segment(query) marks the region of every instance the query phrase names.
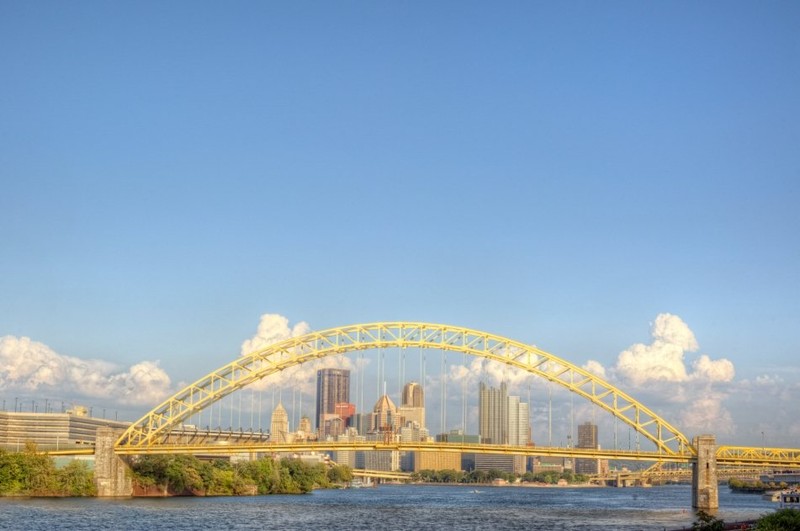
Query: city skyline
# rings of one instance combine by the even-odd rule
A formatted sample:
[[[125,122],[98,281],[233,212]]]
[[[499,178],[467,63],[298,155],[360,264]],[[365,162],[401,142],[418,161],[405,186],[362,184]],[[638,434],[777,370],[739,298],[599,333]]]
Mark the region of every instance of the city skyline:
[[[574,398],[564,399],[571,394],[562,389],[545,387],[544,382],[523,372],[473,358],[464,366],[469,372],[464,373],[457,361],[453,362],[452,357],[447,376],[444,380],[450,386],[460,386],[459,381],[515,385],[515,391],[530,396],[533,388],[534,399],[531,403],[531,427],[537,431],[539,444],[552,440],[554,446],[569,446],[575,444],[576,432],[579,423],[598,414],[597,408]],[[364,372],[369,372],[371,366],[368,359],[354,360],[339,356],[294,367],[280,373],[283,379],[272,377],[265,380],[272,387],[267,389],[266,397],[259,398],[267,407],[271,394],[272,407],[283,402],[290,413],[289,427],[294,430],[302,416],[309,416],[308,405],[319,402],[313,390],[320,382],[310,376],[329,370],[338,374],[350,370],[325,366],[330,363],[350,367],[356,367],[363,363]],[[384,354],[392,354],[390,350],[380,354],[384,369],[373,373],[373,382],[363,381],[364,375],[360,374],[355,377],[357,384],[356,395],[366,393],[368,402],[381,397],[388,381],[392,383],[389,394],[401,403],[406,386],[416,383],[411,375],[411,380],[403,384],[398,380],[400,374],[412,371],[417,362],[407,353],[396,352],[399,359],[407,360],[408,369],[385,370],[397,361],[388,356],[383,360]],[[448,399],[451,404],[448,414],[448,422],[443,431],[440,423],[433,427],[432,432],[444,432],[451,429],[461,429],[478,433],[479,393],[467,393],[464,400],[459,403],[459,389],[450,388]],[[260,349],[274,341],[309,332],[308,324],[303,323],[290,327],[285,326],[287,319],[274,315],[264,315],[259,330],[259,334],[243,343],[242,352],[255,345]],[[607,438],[604,445],[625,447],[627,436],[627,445],[632,448],[633,440],[638,438],[623,426],[618,434],[617,425],[609,415],[600,422],[605,424],[604,434]],[[418,351],[419,361],[427,359],[427,369],[419,367],[421,380],[423,374],[427,376],[427,387],[434,389],[434,396],[440,394],[435,391],[442,381],[441,375],[434,372],[441,355],[443,360],[447,355],[440,353]],[[690,330],[686,328],[667,326],[667,330],[663,330],[658,334],[671,337],[666,347],[672,346],[676,343],[694,341]],[[561,395],[561,403],[553,405],[550,412],[545,394],[552,396],[553,392]],[[20,398],[19,405],[20,411],[25,407],[35,408],[40,401],[28,399],[24,403]],[[460,408],[466,408],[469,422],[466,428],[461,421]],[[210,408],[209,415],[214,408],[225,409],[224,419],[228,418],[227,410],[230,406],[221,403]],[[593,367],[589,362],[584,368],[602,375],[604,368]],[[719,364],[724,375],[725,360],[707,360],[710,365]],[[117,417],[117,410],[103,407],[103,418],[113,413]],[[658,316],[668,318],[661,321],[674,324],[674,316]],[[769,432],[762,432],[760,440],[766,444]],[[283,324],[283,332],[276,331],[275,322]],[[635,351],[643,345],[635,345],[624,352]],[[663,339],[657,339],[653,344],[664,343]],[[680,370],[673,366],[660,369]],[[370,389],[377,389],[373,399]],[[49,403],[53,406],[57,401],[50,398]],[[95,416],[99,417],[100,408],[96,408]],[[432,410],[441,409],[435,403]],[[376,351],[374,362],[379,363]],[[265,389],[263,385],[255,385],[259,389]],[[232,422],[234,417],[232,410],[230,416]],[[253,401],[252,396],[245,403]],[[666,416],[668,413],[656,412]],[[297,380],[304,377],[306,381]]]
[[[690,435],[710,432],[731,445],[799,447],[800,343],[795,333],[800,317],[800,209],[800,97],[800,5],[794,2],[564,4],[551,2],[314,5],[294,4],[74,4],[47,1],[6,3],[0,19],[0,62],[6,81],[0,89],[0,204],[0,393],[9,408],[62,400],[134,420],[188,384],[237,357],[279,340],[347,324],[402,320],[459,325],[534,345],[602,377]],[[439,352],[423,361],[410,352],[362,353],[311,362],[253,390],[270,403],[281,395],[292,425],[312,410],[317,361],[359,374],[364,383],[352,401],[362,410],[377,399],[384,379],[396,404],[403,381],[415,378],[425,386],[429,429],[477,417],[476,396],[463,406],[459,385],[472,390],[481,375],[493,386],[503,379],[530,407],[535,439],[561,444],[586,418],[598,422],[602,437],[612,437],[614,425],[578,398],[473,358],[450,355],[444,376]],[[445,404],[438,405],[442,380],[452,387]]]

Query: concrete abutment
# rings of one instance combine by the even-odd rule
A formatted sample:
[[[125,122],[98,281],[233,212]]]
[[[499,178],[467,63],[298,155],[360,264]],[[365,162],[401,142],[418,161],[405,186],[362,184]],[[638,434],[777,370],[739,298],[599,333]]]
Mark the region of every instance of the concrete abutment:
[[[130,497],[133,493],[132,481],[127,463],[114,452],[114,444],[124,431],[117,429],[105,427],[97,428],[95,446],[95,465],[94,476],[98,497]]]
[[[697,451],[697,458],[693,465],[692,488],[692,508],[712,514],[719,508],[718,489],[718,480],[716,456],[716,444],[714,435],[701,435],[694,438],[693,443]]]

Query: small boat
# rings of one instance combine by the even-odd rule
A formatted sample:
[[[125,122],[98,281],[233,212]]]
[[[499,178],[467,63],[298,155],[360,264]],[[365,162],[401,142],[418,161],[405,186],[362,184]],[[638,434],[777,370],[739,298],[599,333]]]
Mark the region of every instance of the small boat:
[[[482,493],[482,491],[475,489],[474,488],[471,492],[471,493],[476,494]]]
[[[373,487],[374,483],[368,478],[364,480],[356,479],[350,482],[350,488],[358,489],[357,488]]]
[[[792,488],[787,490],[781,491],[779,495],[780,507],[783,508],[790,508],[800,510],[800,489],[796,488]]]
[[[780,500],[781,495],[781,491],[766,491],[762,494],[763,499],[773,502],[779,502]]]

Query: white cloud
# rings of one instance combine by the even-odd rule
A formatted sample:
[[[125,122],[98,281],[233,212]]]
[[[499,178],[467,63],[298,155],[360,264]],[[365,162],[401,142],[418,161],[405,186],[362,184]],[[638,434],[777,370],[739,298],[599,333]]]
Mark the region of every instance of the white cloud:
[[[461,362],[461,358],[453,361],[448,370],[448,383],[452,385],[460,385],[465,380],[467,386],[476,385],[479,381],[491,386],[497,386],[502,382],[507,383],[510,391],[520,390],[536,380],[536,376],[524,370],[499,362],[477,357],[470,356],[465,367]]]
[[[278,314],[263,314],[260,319],[256,334],[251,338],[243,342],[241,348],[241,354],[246,355],[264,348],[270,345],[289,338],[301,336],[306,334],[310,331],[310,327],[306,322],[302,321],[290,328],[288,318]]]
[[[694,334],[680,317],[667,313],[663,313],[658,315],[652,327],[652,335],[655,340],[677,346],[686,351],[692,352],[697,351],[699,347]]]
[[[735,426],[731,413],[724,404],[730,395],[720,386],[735,379],[735,368],[731,361],[723,358],[715,360],[704,354],[697,357],[687,368],[686,355],[699,351],[699,346],[694,334],[687,324],[678,316],[666,313],[658,315],[651,328],[652,343],[648,344],[635,344],[619,354],[613,373],[622,381],[622,385],[637,388],[651,407],[653,401],[660,402],[664,410],[659,412],[663,418],[676,417],[681,430],[688,434],[713,433],[719,435],[733,434]],[[680,408],[670,415],[670,409]]]
[[[336,368],[354,371],[359,368],[359,363],[343,355],[337,355],[311,361],[290,367],[254,383],[249,387],[258,390],[281,388],[289,390],[293,389],[309,396],[314,396],[316,392],[316,371],[323,368]],[[263,314],[260,319],[256,334],[251,338],[243,342],[241,348],[241,354],[246,355],[265,348],[275,343],[294,337],[298,337],[310,333],[310,327],[307,322],[301,321],[290,327],[288,318],[278,314]],[[365,358],[364,365],[369,362]]]
[[[727,359],[712,360],[705,354],[692,363],[692,371],[688,372],[685,360],[685,354],[695,352],[699,349],[694,334],[680,317],[666,313],[657,316],[651,330],[653,341],[647,345],[639,343],[633,345],[619,355],[615,369],[616,374],[633,386],[638,387],[653,381],[680,382],[694,381],[709,382],[728,382],[733,380],[735,373],[733,364]]]
[[[144,361],[136,364],[123,371],[108,361],[85,359],[59,354],[46,345],[26,337],[4,336],[0,341],[0,387],[17,392],[37,392],[46,391],[51,394],[80,399],[86,398],[103,399],[119,404],[138,405],[151,405],[159,402],[171,393],[171,381],[168,375],[158,366],[158,362]]]
[[[730,411],[721,404],[727,395],[706,389],[695,396],[689,401],[681,412],[679,421],[684,431],[697,435],[702,434],[727,435],[734,434],[735,426]]]
[[[732,381],[735,375],[735,370],[732,362],[726,359],[712,360],[706,355],[701,355],[700,358],[692,363],[693,369],[692,377],[695,379],[716,382],[728,382]]]
[[[734,364],[726,358],[712,359],[703,353],[692,360],[685,359],[700,349],[694,333],[679,316],[662,312],[651,325],[651,343],[635,343],[619,354],[615,365],[606,370],[599,362],[590,359],[583,368],[635,395],[637,399],[655,411],[663,418],[674,421],[677,426],[688,435],[708,432],[720,435],[728,435],[734,433],[735,424],[731,412],[725,405],[731,398],[729,382],[733,381],[735,374]],[[766,379],[762,384],[768,385],[772,380]],[[740,388],[737,395],[743,395]]]
[[[638,387],[651,380],[656,380],[678,382],[687,380],[686,368],[683,360],[684,350],[676,345],[665,344],[659,340],[649,345],[637,344],[630,347],[619,355],[615,369],[618,374],[633,385]]]
[[[601,363],[594,360],[588,360],[587,363],[582,366],[583,369],[591,373],[600,378],[606,379],[606,371],[604,367]]]

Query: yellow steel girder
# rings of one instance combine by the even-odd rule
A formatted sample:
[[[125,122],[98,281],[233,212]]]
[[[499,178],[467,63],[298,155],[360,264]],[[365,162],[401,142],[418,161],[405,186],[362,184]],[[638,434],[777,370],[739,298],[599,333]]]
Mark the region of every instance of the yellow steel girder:
[[[117,442],[117,448],[141,448],[160,444],[171,429],[194,414],[229,394],[265,377],[292,366],[323,357],[369,349],[420,348],[459,352],[506,364],[539,376],[585,398],[618,418],[654,443],[657,452],[671,456],[694,455],[694,450],[687,438],[674,427],[645,406],[601,378],[571,363],[530,345],[485,332],[455,326],[417,322],[379,322],[334,328],[284,340],[238,358],[194,382],[166,400],[129,427]]]
[[[519,446],[469,443],[409,442],[349,441],[321,441],[323,442],[276,443],[264,442],[220,444],[211,445],[201,444],[157,444],[139,447],[121,446],[117,447],[116,454],[123,455],[193,454],[198,455],[277,454],[297,454],[320,453],[328,451],[383,451],[488,454],[542,456],[637,461],[652,461],[659,460],[677,463],[689,463],[692,458],[690,454],[678,455],[667,455],[663,453],[630,450],[553,447]]]
[[[800,449],[757,447],[723,446],[718,446],[716,454],[716,459],[718,464],[740,466],[746,465],[755,466],[769,466],[793,468],[800,467]]]

